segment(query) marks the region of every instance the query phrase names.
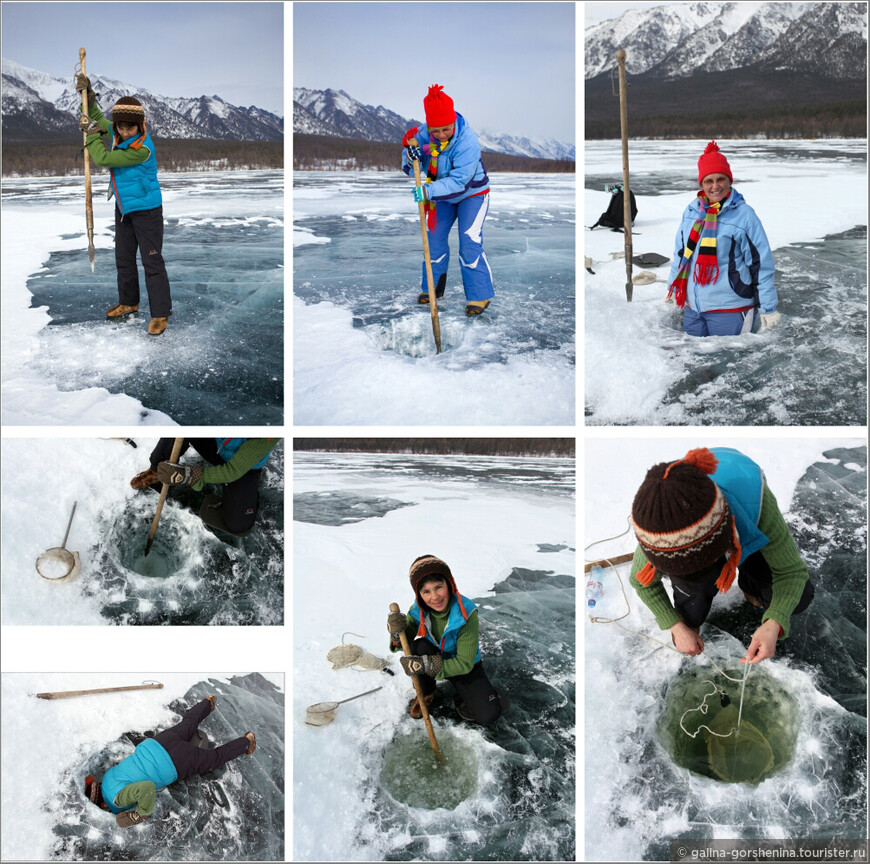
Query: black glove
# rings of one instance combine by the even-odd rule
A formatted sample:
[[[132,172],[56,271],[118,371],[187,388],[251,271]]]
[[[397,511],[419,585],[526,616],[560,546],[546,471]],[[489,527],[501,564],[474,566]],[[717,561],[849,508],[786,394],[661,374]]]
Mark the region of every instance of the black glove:
[[[422,161],[422,153],[421,149],[419,145],[410,145],[410,144],[406,146],[406,149],[409,160],[418,162]]]
[[[150,816],[142,816],[135,810],[131,810],[129,811],[124,811],[116,815],[116,822],[120,828],[128,828],[133,826],[139,824],[146,819],[151,818]]]
[[[76,78],[76,91],[87,91],[88,104],[89,106],[94,104],[96,100],[96,95],[92,88],[88,77],[79,73]]]
[[[423,674],[435,678],[440,671],[442,664],[442,659],[440,654],[417,656],[416,655],[404,656],[400,658],[400,663],[407,676],[411,676]]]
[[[176,463],[165,461],[159,463],[157,467],[157,473],[159,480],[163,483],[171,485],[178,485],[180,484],[192,486],[196,485],[201,479],[204,470],[202,466],[183,465]]]

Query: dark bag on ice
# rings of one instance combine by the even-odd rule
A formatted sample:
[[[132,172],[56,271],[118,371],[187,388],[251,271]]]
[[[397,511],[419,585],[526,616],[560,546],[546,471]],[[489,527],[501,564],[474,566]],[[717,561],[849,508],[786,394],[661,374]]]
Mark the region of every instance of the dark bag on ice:
[[[597,221],[590,229],[591,230],[599,226],[609,228],[614,231],[624,231],[624,193],[622,183],[612,188],[611,199],[606,210],[601,215]],[[631,222],[634,223],[638,210],[634,193],[630,189],[630,200]]]

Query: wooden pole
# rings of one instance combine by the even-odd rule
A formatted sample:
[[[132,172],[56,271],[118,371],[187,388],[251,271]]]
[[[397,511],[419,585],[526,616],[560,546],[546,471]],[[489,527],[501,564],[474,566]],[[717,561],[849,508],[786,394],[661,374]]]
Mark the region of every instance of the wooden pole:
[[[604,559],[602,559],[585,564],[584,572],[590,572],[592,568],[596,566],[607,567],[614,566],[631,561],[634,557],[634,553],[626,553]]]
[[[441,337],[436,295],[429,246],[424,203],[419,200],[418,205],[427,278],[430,311],[432,322],[433,332],[436,345],[436,353],[441,354]],[[416,187],[421,187],[421,174],[419,160],[412,159]],[[413,137],[409,142],[413,147],[418,145],[417,140]]]
[[[95,249],[93,239],[93,215],[92,190],[90,168],[90,158],[86,147],[87,139],[87,134],[83,129],[84,162],[86,221],[88,240],[88,248],[90,267],[93,273],[95,269]],[[81,74],[86,77],[86,53],[85,48],[79,48]],[[84,115],[88,115],[88,103],[87,90],[82,90],[82,111]]]
[[[616,55],[619,68],[619,91],[623,173],[624,213],[625,248],[625,260],[627,281],[625,286],[627,301],[632,302],[633,288],[631,279],[632,275],[632,247],[628,147],[627,118],[627,87],[625,75],[625,67],[626,53],[623,49],[619,49]]]
[[[158,682],[153,683],[109,688],[102,688],[85,690],[65,691],[42,693],[36,694],[37,698],[44,699],[53,699],[68,698],[85,695],[114,692],[148,689],[162,689],[164,685]]]
[[[424,699],[418,676],[412,675],[412,679],[417,697],[426,726],[432,748],[439,763],[444,764],[444,759],[437,743],[429,714]],[[403,631],[400,635],[401,644],[405,656],[411,656],[410,646],[408,642],[407,635]],[[400,612],[400,608],[398,604],[392,603],[389,610],[393,613]]]
[[[158,525],[161,514],[169,488],[169,484],[164,483],[162,487],[156,512],[152,522],[145,548],[145,557],[149,554]],[[183,441],[183,438],[175,438],[169,461],[176,462],[179,457],[180,452]]]

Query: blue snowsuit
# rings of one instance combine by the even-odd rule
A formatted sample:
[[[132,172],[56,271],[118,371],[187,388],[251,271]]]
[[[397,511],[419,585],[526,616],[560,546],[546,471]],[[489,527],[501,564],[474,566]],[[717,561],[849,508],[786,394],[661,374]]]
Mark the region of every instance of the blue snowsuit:
[[[774,281],[775,265],[765,232],[755,212],[733,186],[718,215],[716,234],[719,274],[715,281],[707,285],[696,285],[694,273],[694,260],[689,273],[683,330],[691,335],[724,335],[740,333],[752,328],[756,311],[766,314],[775,311],[778,302]],[[675,239],[675,247],[668,284],[675,280],[692,227],[702,216],[700,198],[695,198],[684,211]]]
[[[482,161],[480,147],[476,136],[463,117],[457,112],[455,132],[448,146],[438,157],[436,180],[426,185],[429,199],[436,204],[436,224],[428,233],[433,276],[436,284],[447,271],[449,263],[448,235],[455,220],[459,220],[459,254],[461,275],[467,300],[485,300],[494,296],[492,274],[483,248],[482,231],[489,205],[489,179]],[[421,173],[425,177],[430,161],[428,128],[423,125],[418,128],[417,137],[423,151]],[[413,166],[403,149],[402,170],[409,176],[413,176]],[[428,291],[425,262],[422,267],[421,291]]]

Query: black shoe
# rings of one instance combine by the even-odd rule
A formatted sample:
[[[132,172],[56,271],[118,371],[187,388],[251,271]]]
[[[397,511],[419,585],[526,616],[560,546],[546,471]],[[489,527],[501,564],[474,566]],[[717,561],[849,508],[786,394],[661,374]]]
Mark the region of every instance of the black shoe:
[[[439,278],[435,291],[436,300],[442,298],[445,292],[446,282],[446,273]],[[429,296],[428,291],[421,293],[418,297],[418,304],[429,304]]]

